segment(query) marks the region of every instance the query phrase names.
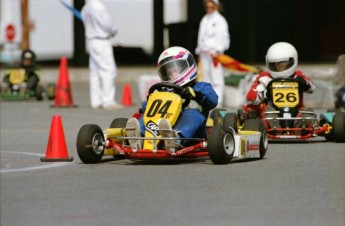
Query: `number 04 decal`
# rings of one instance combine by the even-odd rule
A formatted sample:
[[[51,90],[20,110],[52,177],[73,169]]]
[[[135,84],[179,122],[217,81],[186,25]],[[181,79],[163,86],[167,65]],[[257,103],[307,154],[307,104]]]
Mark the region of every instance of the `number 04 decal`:
[[[149,117],[154,117],[158,114],[162,115],[159,117],[163,118],[167,115],[169,107],[170,107],[172,103],[173,102],[169,100],[164,103],[161,99],[157,99],[153,101],[150,107],[147,112],[146,116]]]

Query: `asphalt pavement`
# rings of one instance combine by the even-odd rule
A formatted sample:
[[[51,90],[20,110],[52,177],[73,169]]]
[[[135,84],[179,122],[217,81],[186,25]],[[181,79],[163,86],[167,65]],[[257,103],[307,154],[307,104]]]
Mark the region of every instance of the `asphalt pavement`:
[[[87,68],[78,69],[70,68],[69,72],[73,102],[78,107],[64,108],[52,107],[53,101],[46,100],[8,101],[0,100],[0,226],[14,226],[109,225],[131,226],[140,225],[154,226],[167,225],[209,226],[248,225],[345,225],[345,144],[329,142],[320,137],[306,141],[270,142],[266,156],[262,160],[234,162],[228,165],[215,165],[207,158],[145,161],[115,160],[111,157],[105,158],[101,163],[88,165],[81,162],[76,151],[76,139],[79,129],[86,124],[96,124],[103,128],[108,128],[114,118],[128,117],[140,107],[138,84],[138,75],[155,73],[155,67],[136,67],[132,68],[119,68],[120,73],[117,88],[117,100],[121,103],[124,84],[131,84],[134,105],[115,111],[89,108]],[[41,162],[40,157],[45,157],[54,114],[61,116],[68,155],[75,158],[72,162]],[[58,68],[46,68],[42,72],[51,72],[51,81],[56,80],[59,72]],[[49,82],[48,76],[44,76],[43,82]],[[318,114],[326,109],[316,109]]]

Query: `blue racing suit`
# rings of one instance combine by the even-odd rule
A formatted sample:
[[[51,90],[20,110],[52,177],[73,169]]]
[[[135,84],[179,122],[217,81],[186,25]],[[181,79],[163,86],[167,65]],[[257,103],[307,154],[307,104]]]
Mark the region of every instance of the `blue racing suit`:
[[[210,83],[202,82],[195,82],[191,87],[195,90],[196,96],[186,108],[182,109],[181,113],[176,123],[173,128],[174,130],[178,131],[180,136],[184,138],[204,138],[206,135],[206,122],[209,111],[216,107],[218,103],[218,96],[212,87]],[[143,121],[143,113],[139,119],[142,135],[143,137],[145,129]],[[145,112],[147,102],[145,101],[142,105],[142,111]]]

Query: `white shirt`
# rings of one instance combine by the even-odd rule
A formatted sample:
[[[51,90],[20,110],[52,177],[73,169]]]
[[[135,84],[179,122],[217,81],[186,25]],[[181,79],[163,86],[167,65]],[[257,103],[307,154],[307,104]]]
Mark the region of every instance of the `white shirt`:
[[[102,0],[87,0],[87,2],[82,9],[81,14],[84,24],[85,30],[85,34],[87,39],[91,39],[96,38],[105,39],[109,38],[113,36],[117,33],[117,27],[112,24],[111,18]]]
[[[206,14],[201,20],[198,34],[198,41],[196,51],[197,54],[204,53],[222,53],[229,48],[230,44],[230,36],[226,19],[217,11],[210,14]]]

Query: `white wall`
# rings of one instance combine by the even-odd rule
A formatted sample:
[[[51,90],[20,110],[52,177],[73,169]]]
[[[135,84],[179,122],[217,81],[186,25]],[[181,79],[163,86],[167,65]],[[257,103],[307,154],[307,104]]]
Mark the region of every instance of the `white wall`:
[[[28,0],[30,17],[34,25],[34,30],[31,31],[30,36],[30,47],[37,52],[40,59],[59,58],[63,55],[70,57],[73,55],[73,15],[57,0]],[[69,5],[73,4],[73,0],[63,0]]]
[[[113,19],[115,25],[118,26],[119,32],[114,38],[113,42],[114,46],[129,46],[127,47],[139,46],[144,48],[147,52],[151,52],[153,48],[153,0],[104,0],[105,4],[107,4],[110,13]]]
[[[71,12],[61,4],[59,0],[29,0],[29,17],[34,27],[30,34],[30,46],[37,54],[39,59],[58,59],[63,55],[71,58],[73,54],[73,16]],[[114,46],[137,47],[142,47],[147,53],[153,53],[153,0],[104,0],[112,17],[114,22],[119,27],[119,33],[113,40]],[[5,27],[10,23],[14,23],[17,33],[14,43],[20,43],[21,39],[21,27],[20,0],[0,0],[0,45],[2,46],[1,59],[8,57],[9,51],[13,46],[19,47],[16,45],[10,45],[6,42]],[[187,0],[164,0],[164,11],[165,15],[164,20],[165,24],[183,22],[187,20]],[[71,6],[74,0],[62,0]]]

